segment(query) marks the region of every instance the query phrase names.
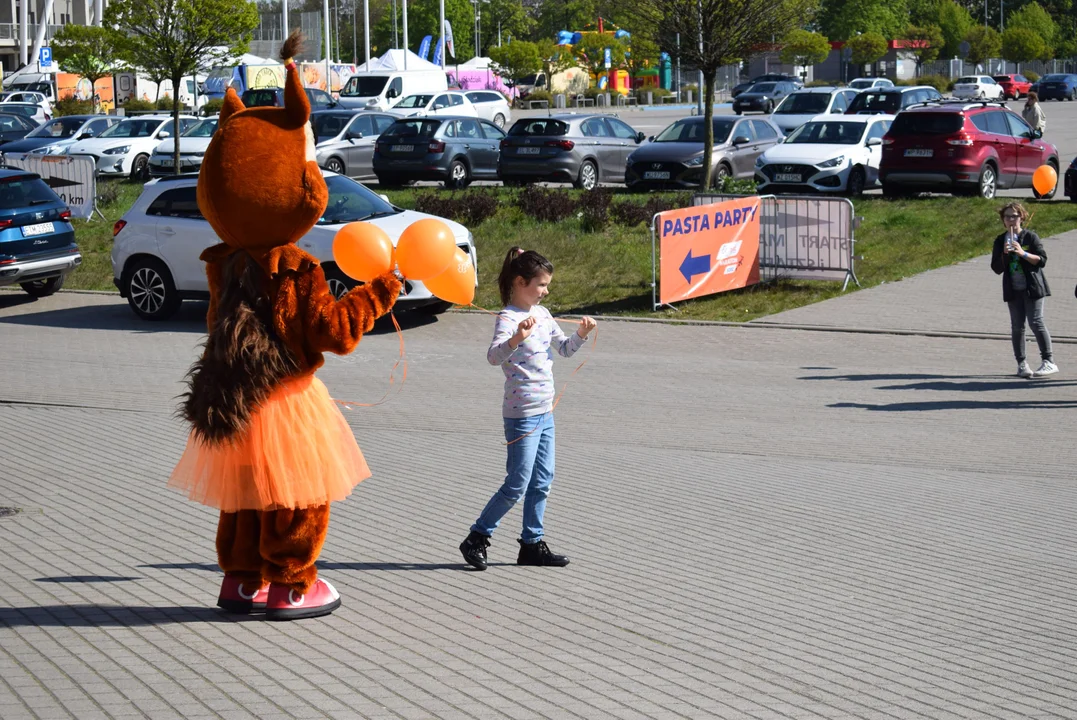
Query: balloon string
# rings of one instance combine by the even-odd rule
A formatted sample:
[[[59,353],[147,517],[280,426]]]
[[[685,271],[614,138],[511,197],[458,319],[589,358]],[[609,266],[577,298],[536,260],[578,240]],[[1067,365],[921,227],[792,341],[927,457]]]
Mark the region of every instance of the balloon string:
[[[403,387],[407,376],[407,361],[404,340],[401,328],[392,310],[389,313],[399,339],[399,355],[390,372],[389,386],[384,396],[376,402],[370,403],[361,403],[339,400],[333,401],[348,410],[359,407],[372,407],[385,403],[393,389],[397,367],[403,366],[401,379],[397,391]]]
[[[552,414],[566,391],[569,383],[584,366],[589,361],[597,346],[598,332],[597,326],[594,330],[591,352],[575,369],[563,385],[561,390],[556,397],[549,411],[548,412]],[[536,428],[523,435],[512,440],[504,443],[505,447],[523,439],[534,433],[538,428]],[[469,306],[491,315],[499,317],[500,313],[494,312],[469,302]],[[577,324],[582,324],[580,320],[563,319],[562,322]]]

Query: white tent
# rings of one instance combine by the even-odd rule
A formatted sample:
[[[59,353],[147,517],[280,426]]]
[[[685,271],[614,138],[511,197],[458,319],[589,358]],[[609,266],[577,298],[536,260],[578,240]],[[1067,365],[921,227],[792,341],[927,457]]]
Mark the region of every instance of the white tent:
[[[489,70],[493,61],[487,57],[475,57],[458,66],[462,70]]]
[[[365,62],[356,68],[356,73],[370,72],[409,71],[420,71],[441,70],[440,66],[434,64],[419,57],[416,53],[402,49],[391,49],[379,58],[372,58],[368,68]],[[404,66],[406,52],[407,56],[407,67]]]

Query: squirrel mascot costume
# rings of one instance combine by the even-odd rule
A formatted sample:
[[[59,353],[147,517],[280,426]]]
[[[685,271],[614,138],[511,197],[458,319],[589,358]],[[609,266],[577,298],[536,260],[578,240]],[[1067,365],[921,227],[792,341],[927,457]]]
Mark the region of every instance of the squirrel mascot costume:
[[[203,252],[209,284],[208,336],[202,357],[191,368],[181,410],[191,429],[186,448],[168,483],[194,500],[221,510],[216,539],[219,563],[225,574],[217,605],[238,614],[265,610],[267,620],[289,620],[329,614],[341,604],[338,592],[317,574],[315,564],[325,540],[331,502],[342,499],[371,473],[342,414],[314,372],[324,363],[323,352],[348,354],[395,302],[402,285],[395,273],[387,273],[335,300],[318,260],[295,246],[327,209],[328,190],[316,161],[309,102],[293,58],[303,41],[298,31],[288,37],[280,53],[287,70],[284,107],[246,108],[233,89],[227,89],[216,132],[205,154],[197,187],[198,206],[222,242]]]

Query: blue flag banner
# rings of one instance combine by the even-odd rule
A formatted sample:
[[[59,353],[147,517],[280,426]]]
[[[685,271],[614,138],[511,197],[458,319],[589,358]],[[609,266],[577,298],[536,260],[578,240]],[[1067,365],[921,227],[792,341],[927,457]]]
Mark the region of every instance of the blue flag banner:
[[[432,61],[434,65],[441,65],[441,60],[443,51],[444,43],[443,39],[439,39],[435,47],[434,53]]]
[[[429,52],[432,40],[432,36],[427,34],[422,40],[419,49],[418,54],[421,59],[426,60]]]

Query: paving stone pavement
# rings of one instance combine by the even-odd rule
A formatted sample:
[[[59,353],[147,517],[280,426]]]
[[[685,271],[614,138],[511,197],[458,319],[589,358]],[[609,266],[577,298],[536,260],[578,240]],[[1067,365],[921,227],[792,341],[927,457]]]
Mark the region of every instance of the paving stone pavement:
[[[375,475],[335,508],[319,568],[343,594],[344,606],[329,618],[278,624],[221,614],[213,607],[220,580],[213,547],[216,514],[163,487],[184,443],[184,427],[173,417],[181,379],[198,350],[204,306],[190,304],[176,323],[141,324],[116,296],[65,293],[37,302],[0,292],[0,506],[22,510],[0,520],[0,719],[26,718],[755,718],[1077,718],[1077,546],[1074,432],[1077,428],[1077,358],[1060,346],[1061,374],[1043,382],[1014,379],[1008,338],[973,339],[618,322],[601,322],[598,342],[557,409],[559,463],[547,515],[548,542],[573,560],[564,570],[514,566],[520,511],[512,511],[493,540],[490,570],[478,574],[463,567],[456,547],[501,477],[500,372],[484,363],[492,322],[482,315],[448,314],[433,322],[404,321],[409,365],[406,384],[381,406],[346,412]],[[366,337],[355,354],[330,360],[320,375],[336,397],[363,403],[381,398],[397,353],[397,337],[383,329]],[[901,287],[920,297],[919,280],[816,305],[815,320]],[[969,298],[956,291],[941,312],[968,312]],[[1005,308],[997,301],[990,316],[993,330],[1004,326]],[[1050,320],[1065,316],[1062,286]],[[577,363],[558,361],[559,385]]]

